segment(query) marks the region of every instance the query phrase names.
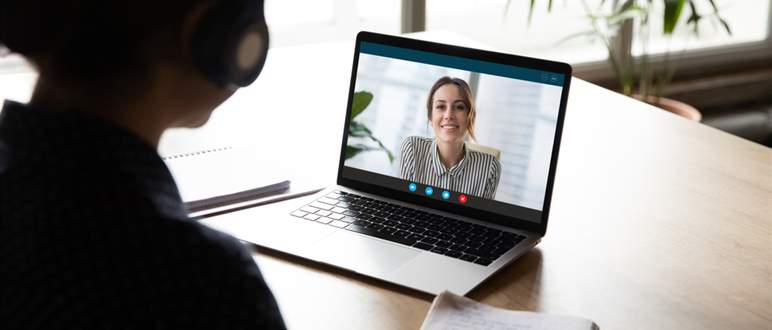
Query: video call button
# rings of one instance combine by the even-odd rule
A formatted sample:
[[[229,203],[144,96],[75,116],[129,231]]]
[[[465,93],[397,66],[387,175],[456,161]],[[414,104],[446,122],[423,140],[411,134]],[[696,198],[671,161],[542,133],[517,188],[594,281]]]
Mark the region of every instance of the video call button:
[[[433,188],[429,186],[427,186],[424,191],[427,196],[432,196],[433,194]]]
[[[466,195],[462,194],[460,196],[459,194],[458,200],[461,204],[465,204],[466,203],[468,199]]]
[[[417,185],[418,184],[410,182],[412,183],[409,183],[408,187],[409,191],[414,192],[417,190]]]
[[[451,197],[451,193],[448,191],[446,190],[441,193],[441,195],[442,199],[447,200]]]

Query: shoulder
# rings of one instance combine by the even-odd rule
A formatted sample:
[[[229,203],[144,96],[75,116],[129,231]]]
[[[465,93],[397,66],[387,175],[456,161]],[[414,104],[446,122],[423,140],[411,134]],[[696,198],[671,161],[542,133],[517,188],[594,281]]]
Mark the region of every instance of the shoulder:
[[[412,146],[418,146],[432,143],[432,139],[430,138],[423,137],[419,136],[409,136],[405,138],[404,138],[402,142],[403,146],[407,145]]]
[[[499,173],[501,169],[501,165],[499,160],[494,156],[490,154],[474,150],[469,150],[468,152],[471,159],[479,166],[486,166],[489,168],[489,172],[494,173]]]
[[[434,140],[426,137],[416,136],[409,136],[402,140],[402,149],[420,149],[429,148]]]

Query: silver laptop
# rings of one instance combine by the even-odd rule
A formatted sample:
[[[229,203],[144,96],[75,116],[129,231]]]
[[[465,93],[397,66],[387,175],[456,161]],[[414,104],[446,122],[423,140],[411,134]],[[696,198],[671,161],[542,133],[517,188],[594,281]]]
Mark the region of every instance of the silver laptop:
[[[336,185],[310,196],[253,208],[205,219],[207,225],[223,230],[245,241],[432,294],[445,290],[464,295],[536,245],[546,233],[552,189],[572,68],[567,64],[391,36],[362,32],[357,37],[345,123]]]

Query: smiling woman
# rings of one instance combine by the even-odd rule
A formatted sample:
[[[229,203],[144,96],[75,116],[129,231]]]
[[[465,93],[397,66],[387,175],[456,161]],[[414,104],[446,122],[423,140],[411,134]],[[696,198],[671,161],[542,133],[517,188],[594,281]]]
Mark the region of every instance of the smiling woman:
[[[494,198],[501,174],[501,165],[494,155],[469,149],[466,142],[467,136],[475,140],[474,128],[476,113],[471,87],[462,79],[445,76],[435,82],[430,90],[426,105],[428,120],[434,132],[434,139],[415,136],[411,136],[402,141],[400,174],[403,179],[490,199]]]

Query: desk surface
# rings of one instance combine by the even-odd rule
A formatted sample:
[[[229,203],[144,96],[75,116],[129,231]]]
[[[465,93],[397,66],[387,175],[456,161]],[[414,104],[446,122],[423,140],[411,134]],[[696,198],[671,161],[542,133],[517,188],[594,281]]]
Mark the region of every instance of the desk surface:
[[[772,324],[772,149],[681,118],[575,78],[570,94],[549,227],[543,243],[471,293],[470,298],[504,308],[578,315],[591,318],[603,328],[694,329],[767,328]],[[285,138],[282,149],[310,151],[304,163],[325,164],[313,172],[333,182],[344,118],[353,44],[312,46],[277,50],[272,53],[264,77],[222,109],[222,116],[236,116],[248,99],[263,107],[252,112],[255,119],[240,122],[248,126],[261,126],[255,141],[265,141],[270,134]],[[417,329],[428,311],[432,297],[381,282],[272,251],[261,251],[256,257],[290,327],[299,329],[322,328]],[[293,123],[278,129],[265,127],[260,118]],[[308,53],[320,60],[308,62]]]
[[[770,329],[772,320],[772,150],[700,124],[683,119],[575,78],[570,94],[548,232],[542,243],[468,295],[473,299],[504,308],[586,316],[605,329],[729,329]],[[263,75],[254,85],[239,92],[216,112],[209,124],[199,131],[176,130],[163,137],[161,153],[206,145],[227,144],[236,140],[259,146],[264,154],[277,155],[283,163],[298,162],[315,166],[306,176],[329,184],[334,181],[351,65],[352,44],[327,44],[272,50]],[[433,297],[273,251],[261,251],[254,255],[275,295],[288,325],[294,329],[418,329]]]

